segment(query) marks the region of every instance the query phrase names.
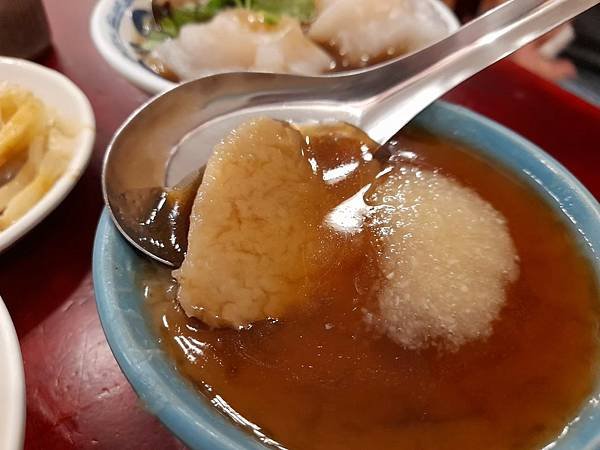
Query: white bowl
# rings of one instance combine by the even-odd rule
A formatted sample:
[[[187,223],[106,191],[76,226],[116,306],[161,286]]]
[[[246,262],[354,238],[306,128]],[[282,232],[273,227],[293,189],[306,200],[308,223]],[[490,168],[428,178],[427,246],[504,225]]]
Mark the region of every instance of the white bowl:
[[[0,232],[0,252],[6,249],[29,231],[46,217],[52,210],[56,208],[76,184],[88,164],[92,152],[95,135],[95,121],[93,112],[87,97],[68,79],[58,72],[28,61],[12,58],[0,57],[0,82],[7,81],[18,85],[31,91],[47,105],[67,120],[71,120],[79,126],[80,130],[75,140],[73,156],[65,172],[38,203],[33,206],[28,212],[12,225],[5,230]]]
[[[141,42],[143,38],[134,26],[133,17],[134,13],[150,12],[150,0],[99,0],[92,14],[90,23],[92,39],[98,51],[108,63],[112,67],[133,84],[147,92],[156,94],[174,87],[176,83],[163,78],[147,67],[141,60],[132,43]],[[418,0],[429,2],[438,15],[441,26],[445,26],[449,32],[453,32],[459,27],[459,23],[452,11],[443,3],[439,0]]]
[[[0,361],[2,361],[2,369],[0,379],[0,450],[17,450],[22,448],[25,428],[25,386],[23,366],[19,344],[11,319],[3,302],[0,297]]]

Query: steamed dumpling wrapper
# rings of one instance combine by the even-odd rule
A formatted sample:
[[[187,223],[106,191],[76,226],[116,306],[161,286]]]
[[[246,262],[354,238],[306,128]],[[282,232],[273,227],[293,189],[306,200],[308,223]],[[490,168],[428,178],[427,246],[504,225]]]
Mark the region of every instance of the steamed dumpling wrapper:
[[[243,9],[232,9],[220,13],[208,23],[184,25],[177,38],[165,41],[154,50],[154,56],[161,60],[181,79],[190,79],[217,72],[240,71],[249,71],[287,73],[306,75],[316,75],[328,70],[335,63],[326,52],[305,36],[298,21],[292,18],[284,16],[275,24],[265,24],[262,14]]]
[[[426,46],[446,36],[450,32],[440,19],[439,14],[430,3],[422,0],[317,0],[318,16],[311,26],[308,34],[311,39],[324,45],[333,46],[350,66],[358,66],[366,64],[369,60],[411,52]]]

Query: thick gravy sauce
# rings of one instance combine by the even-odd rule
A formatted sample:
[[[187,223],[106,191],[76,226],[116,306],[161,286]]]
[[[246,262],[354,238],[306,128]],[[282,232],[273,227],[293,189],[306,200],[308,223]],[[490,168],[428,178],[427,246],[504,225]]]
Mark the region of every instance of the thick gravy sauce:
[[[378,277],[368,245],[359,240],[348,246],[340,236],[339,246],[345,254],[322,273],[311,305],[283,319],[263,321],[241,330],[211,329],[196,319],[188,319],[175,301],[176,288],[167,269],[148,263],[139,280],[160,342],[184,377],[190,380],[209,403],[266,444],[298,449],[350,449],[383,448],[459,450],[540,448],[556,439],[592,392],[597,379],[598,341],[598,290],[591,268],[564,222],[532,189],[492,163],[478,158],[461,146],[411,128],[398,137],[396,145],[404,162],[438,169],[476,191],[505,216],[519,256],[520,276],[508,287],[507,300],[489,338],[469,343],[454,351],[435,347],[419,351],[404,349],[364,321],[364,311],[373,301],[372,288]],[[368,154],[369,143],[326,138],[314,138],[314,156],[319,166],[334,169],[359,160],[363,171],[340,184],[338,193],[342,199],[361,188],[375,170]]]

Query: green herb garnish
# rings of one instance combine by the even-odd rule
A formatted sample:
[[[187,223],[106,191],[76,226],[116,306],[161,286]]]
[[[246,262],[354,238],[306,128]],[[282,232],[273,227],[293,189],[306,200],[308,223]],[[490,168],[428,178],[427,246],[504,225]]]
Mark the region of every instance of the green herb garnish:
[[[302,22],[307,22],[311,21],[315,12],[315,0],[252,0],[250,9],[266,12],[272,15],[277,16],[285,15],[296,18]]]
[[[196,3],[190,3],[182,7],[174,8],[168,5],[162,11],[162,18],[158,21],[159,29],[153,35],[153,41],[170,37],[176,37],[183,26],[190,23],[200,23],[209,21],[222,10],[230,8],[243,8],[252,10],[263,14],[266,23],[274,25],[279,22],[281,16],[286,15],[297,19],[303,22],[309,22],[313,17],[315,10],[315,0],[209,0]]]

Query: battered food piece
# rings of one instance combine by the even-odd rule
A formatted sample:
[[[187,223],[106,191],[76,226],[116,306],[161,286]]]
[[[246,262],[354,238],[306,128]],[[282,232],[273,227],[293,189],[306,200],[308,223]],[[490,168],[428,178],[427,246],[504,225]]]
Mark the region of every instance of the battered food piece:
[[[506,301],[506,285],[518,277],[517,253],[509,233],[505,218],[475,192],[452,179],[437,172],[413,166],[396,167],[367,195],[367,202],[374,208],[370,225],[379,254],[378,263],[383,281],[378,288],[378,312],[367,314],[367,319],[376,322],[392,340],[409,349],[418,349],[437,344],[454,349],[469,341],[488,337],[492,331],[492,322],[497,319]]]
[[[437,14],[430,3],[419,0],[379,0],[375,2],[371,0],[321,0],[318,4],[319,14],[309,28],[308,36],[316,42],[329,47],[337,53],[349,67],[365,66],[420,49],[448,35],[446,27],[440,25],[436,18]]]
[[[306,297],[309,283],[316,276],[322,263],[318,255],[322,246],[319,240],[322,217],[314,203],[320,196],[322,184],[303,155],[306,144],[300,132],[288,124],[267,118],[261,118],[242,125],[231,133],[216,149],[207,165],[203,181],[194,203],[190,223],[188,251],[181,268],[173,273],[179,284],[178,300],[188,316],[198,317],[210,326],[240,327],[270,317],[281,317],[289,307],[302,302]]]

